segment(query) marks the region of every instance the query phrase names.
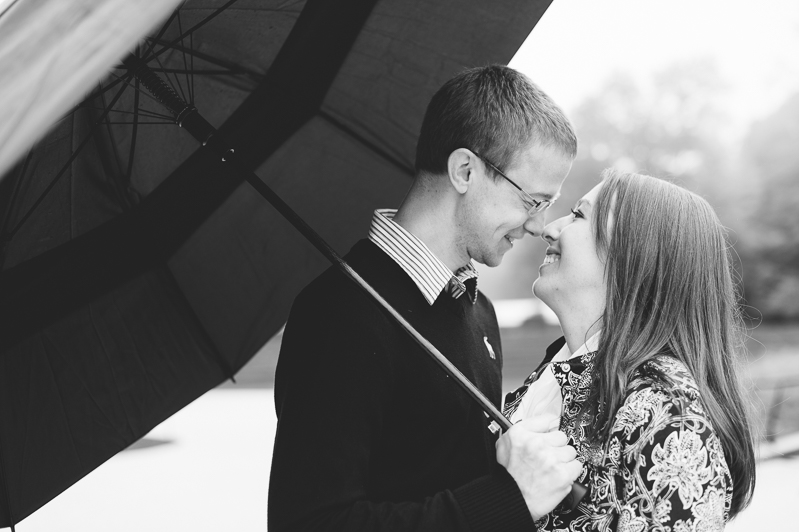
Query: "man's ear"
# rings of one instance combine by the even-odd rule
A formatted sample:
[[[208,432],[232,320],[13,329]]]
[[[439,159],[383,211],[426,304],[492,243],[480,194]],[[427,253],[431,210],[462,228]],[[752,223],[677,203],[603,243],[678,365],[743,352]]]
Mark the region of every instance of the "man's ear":
[[[451,184],[459,194],[464,194],[474,181],[476,168],[475,163],[475,157],[472,152],[464,148],[460,148],[453,151],[448,158],[448,176]]]

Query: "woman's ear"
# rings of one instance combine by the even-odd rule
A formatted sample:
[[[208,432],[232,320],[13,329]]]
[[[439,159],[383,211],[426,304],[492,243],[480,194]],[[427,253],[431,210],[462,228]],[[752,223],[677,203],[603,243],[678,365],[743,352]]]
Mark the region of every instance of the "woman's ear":
[[[465,194],[469,187],[473,183],[475,176],[475,160],[476,158],[472,152],[464,148],[460,148],[453,151],[448,158],[448,176],[451,184],[459,194]]]

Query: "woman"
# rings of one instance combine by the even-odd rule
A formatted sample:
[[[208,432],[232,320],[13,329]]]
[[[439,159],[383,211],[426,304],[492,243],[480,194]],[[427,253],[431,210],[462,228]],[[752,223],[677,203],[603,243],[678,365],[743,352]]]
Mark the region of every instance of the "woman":
[[[506,397],[505,413],[514,421],[532,416],[560,416],[559,424],[585,465],[579,481],[591,490],[575,511],[558,508],[537,521],[540,530],[571,530],[662,531],[719,530],[750,502],[755,479],[752,427],[738,366],[743,347],[741,327],[724,230],[708,203],[691,192],[653,177],[606,170],[601,183],[580,200],[570,214],[547,225],[543,235],[549,246],[533,292],[558,315],[565,338],[551,346],[541,367],[528,378],[524,386]]]

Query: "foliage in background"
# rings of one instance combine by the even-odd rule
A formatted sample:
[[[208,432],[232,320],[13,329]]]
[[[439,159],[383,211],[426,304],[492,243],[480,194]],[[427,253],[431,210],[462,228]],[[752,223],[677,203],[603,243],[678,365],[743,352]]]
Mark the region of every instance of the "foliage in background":
[[[712,61],[700,60],[688,63],[678,63],[656,74],[649,80],[638,80],[621,73],[614,74],[569,114],[576,128],[579,140],[578,154],[560,199],[547,215],[550,221],[566,214],[576,201],[597,183],[602,170],[612,167],[661,177],[682,185],[706,198],[713,206],[728,229],[738,276],[742,280],[748,315],[756,320],[799,319],[799,93],[766,118],[755,123],[743,134],[732,127],[728,112],[719,102],[728,87]],[[518,248],[506,256],[500,269],[481,268],[481,288],[494,299],[532,298],[530,289],[544,256],[545,243],[539,239],[526,239],[514,245]]]
[[[742,141],[728,135],[726,112],[715,103],[725,87],[712,62],[699,61],[675,65],[657,74],[648,86],[618,73],[571,114],[580,139],[580,150],[569,178],[569,186],[585,192],[595,184],[600,171],[610,166],[665,178],[682,185],[708,199],[730,231],[730,238],[740,262],[737,267],[742,278],[748,315],[768,319],[799,319],[799,159],[799,94],[790,100],[771,116],[753,125]]]
[[[742,216],[741,243],[739,247],[748,302],[763,313],[764,317],[790,319],[799,319],[799,92],[771,115],[753,124],[743,143],[744,171],[742,194],[736,205]]]

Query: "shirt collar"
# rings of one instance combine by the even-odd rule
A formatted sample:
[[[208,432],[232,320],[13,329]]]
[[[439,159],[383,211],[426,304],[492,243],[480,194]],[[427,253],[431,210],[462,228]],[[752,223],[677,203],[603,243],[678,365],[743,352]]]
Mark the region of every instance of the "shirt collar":
[[[458,269],[450,281],[446,288],[447,292],[455,299],[465,294],[469,297],[469,299],[472,304],[476,303],[477,297],[477,282],[478,272],[471,262],[465,266]]]
[[[455,276],[451,270],[439,259],[432,252],[420,239],[393,221],[397,209],[379,209],[374,211],[372,222],[369,232],[369,240],[373,242],[397,263],[415,283],[428,303],[432,305],[441,293],[450,283]],[[471,260],[467,265],[459,269],[456,284],[468,278],[477,278],[477,271]]]
[[[552,359],[553,362],[558,362],[581,356],[587,353],[593,352],[597,350],[601,336],[601,330],[594,334],[572,354],[565,342],[557,354]]]

